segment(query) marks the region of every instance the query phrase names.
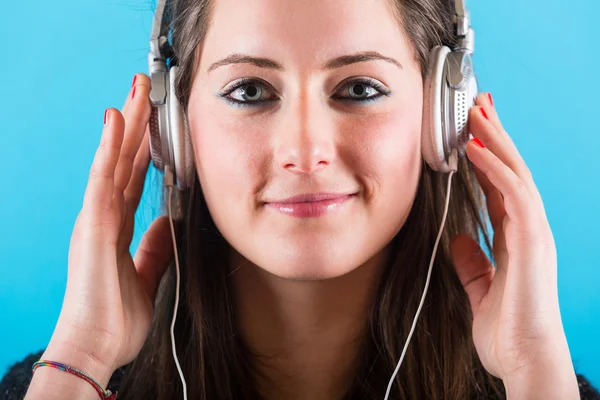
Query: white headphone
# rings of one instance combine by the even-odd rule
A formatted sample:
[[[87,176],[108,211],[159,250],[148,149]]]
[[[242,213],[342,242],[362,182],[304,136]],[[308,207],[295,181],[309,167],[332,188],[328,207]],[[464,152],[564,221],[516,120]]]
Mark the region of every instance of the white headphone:
[[[172,61],[173,51],[169,41],[171,10],[166,8],[166,0],[158,0],[150,43],[150,52],[148,56],[149,70],[151,81],[150,101],[153,107],[149,127],[149,134],[151,156],[155,167],[160,171],[168,172],[167,166],[174,174],[174,180],[179,190],[184,190],[192,187],[195,172],[193,151],[187,128],[187,122],[180,104],[177,98],[174,81],[177,74],[177,65],[167,66],[167,60]]]
[[[428,289],[433,264],[447,215],[452,177],[458,167],[458,157],[464,155],[469,136],[468,127],[468,114],[478,94],[478,86],[471,56],[474,50],[474,32],[470,24],[470,17],[464,0],[454,0],[455,6],[453,29],[458,44],[452,49],[446,46],[437,46],[430,50],[428,70],[425,77],[424,88],[421,150],[423,158],[434,171],[450,174],[447,184],[447,195],[443,217],[430,262],[425,288],[401,357],[389,382],[385,398],[387,400],[395,377],[404,358]],[[171,201],[172,188],[176,185],[180,191],[190,188],[194,181],[195,170],[193,152],[186,119],[176,95],[174,80],[177,74],[177,65],[167,65],[167,60],[172,61],[173,53],[169,38],[172,9],[166,8],[166,0],[158,0],[153,27],[148,58],[152,88],[149,96],[153,107],[149,128],[149,135],[151,155],[155,167],[165,173],[164,183],[169,189],[168,205],[177,274],[175,308],[171,328],[172,350],[183,385],[184,399],[187,399],[186,383],[178,361],[175,348],[174,327],[179,299],[180,276],[179,271],[179,262],[173,224]],[[182,218],[181,210],[177,210],[177,219]]]
[[[436,46],[429,52],[429,65],[424,84],[424,102],[422,128],[422,154],[424,159],[433,170],[441,172],[449,172],[457,169],[456,165],[451,165],[451,157],[452,149],[456,149],[460,156],[464,155],[466,144],[469,140],[468,123],[468,111],[474,105],[478,90],[477,78],[473,68],[471,56],[474,50],[474,32],[470,24],[470,16],[465,4],[465,0],[455,0],[455,12],[453,24],[454,34],[457,39],[457,46],[454,50],[446,46]]]

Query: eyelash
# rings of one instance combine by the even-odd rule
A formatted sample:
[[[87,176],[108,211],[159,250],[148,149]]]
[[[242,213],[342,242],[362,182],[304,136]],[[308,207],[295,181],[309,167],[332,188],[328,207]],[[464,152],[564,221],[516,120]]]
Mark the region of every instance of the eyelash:
[[[259,106],[263,103],[277,101],[278,99],[255,101],[241,101],[228,97],[231,93],[240,88],[253,85],[260,86],[264,89],[266,87],[264,83],[259,80],[244,78],[239,80],[235,86],[225,91],[218,94],[218,96],[224,99],[228,104],[239,107],[254,107]],[[390,96],[391,92],[376,81],[369,78],[361,78],[350,81],[335,93],[337,93],[354,84],[363,84],[371,87],[378,91],[379,94],[363,99],[353,99],[349,97],[333,97],[339,100],[352,103],[366,104],[377,100],[383,96]]]

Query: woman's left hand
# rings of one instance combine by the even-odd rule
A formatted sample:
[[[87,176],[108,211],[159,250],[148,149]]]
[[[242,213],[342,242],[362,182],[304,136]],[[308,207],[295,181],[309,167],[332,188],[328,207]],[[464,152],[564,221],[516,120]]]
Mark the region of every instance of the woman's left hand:
[[[481,362],[488,372],[504,381],[524,372],[564,369],[566,363],[572,366],[559,308],[557,284],[557,258],[554,240],[545,212],[543,203],[530,172],[511,139],[501,124],[491,98],[487,93],[481,93],[470,111],[469,124],[471,133],[484,144],[485,148],[478,147],[475,138],[467,143],[467,155],[473,164],[477,178],[486,196],[487,207],[494,233],[493,252],[497,264],[496,269],[477,243],[467,235],[459,235],[452,239],[450,250],[457,273],[469,298],[473,314],[473,340]]]

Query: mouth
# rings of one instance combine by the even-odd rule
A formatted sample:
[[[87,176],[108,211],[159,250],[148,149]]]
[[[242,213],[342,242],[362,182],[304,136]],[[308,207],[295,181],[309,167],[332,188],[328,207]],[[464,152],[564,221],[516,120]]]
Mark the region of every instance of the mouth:
[[[331,194],[322,193],[318,194],[311,194],[296,196],[281,201],[264,203],[265,205],[286,215],[301,218],[312,218],[319,217],[334,211],[338,210],[355,197],[358,193],[348,194]]]

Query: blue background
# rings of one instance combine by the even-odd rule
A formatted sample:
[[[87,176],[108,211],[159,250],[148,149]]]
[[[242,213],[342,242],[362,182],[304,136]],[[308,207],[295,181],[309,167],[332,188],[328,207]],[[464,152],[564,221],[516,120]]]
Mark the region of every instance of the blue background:
[[[0,377],[9,365],[47,346],[59,314],[66,285],[69,243],[73,225],[82,203],[90,166],[99,142],[105,107],[121,108],[135,72],[147,72],[148,41],[153,14],[151,1],[129,0],[31,0],[26,2],[4,1],[0,34],[3,39],[2,86],[0,113],[4,181],[0,203],[0,271],[0,311],[3,317],[0,332]],[[470,1],[469,5],[476,34],[475,63],[482,91],[491,91],[504,124],[533,173],[544,202],[557,245],[560,307],[575,369],[600,387],[600,312],[600,273],[597,268],[600,218],[597,156],[600,140],[598,101],[600,90],[598,44],[600,37],[600,1],[580,0]],[[132,252],[137,248],[141,235],[159,211],[146,190],[137,217]]]

